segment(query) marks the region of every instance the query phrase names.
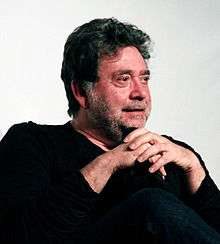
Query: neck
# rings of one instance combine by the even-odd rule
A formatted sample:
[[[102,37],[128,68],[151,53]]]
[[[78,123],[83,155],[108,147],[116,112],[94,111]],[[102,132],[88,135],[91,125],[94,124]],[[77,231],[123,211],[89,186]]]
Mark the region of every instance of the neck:
[[[87,139],[101,148],[106,151],[110,150],[116,146],[116,143],[110,140],[104,136],[104,132],[103,134],[97,127],[97,129],[91,128],[85,122],[77,120],[78,119],[73,119],[71,122],[72,127],[77,131],[87,137]]]

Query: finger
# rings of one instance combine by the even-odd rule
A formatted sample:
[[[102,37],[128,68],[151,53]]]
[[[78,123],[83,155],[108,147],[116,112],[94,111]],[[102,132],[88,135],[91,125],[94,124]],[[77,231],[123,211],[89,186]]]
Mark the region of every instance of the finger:
[[[128,147],[132,150],[134,150],[141,145],[145,143],[147,143],[151,145],[152,143],[152,139],[153,135],[149,135],[152,133],[148,132],[146,133],[145,133],[141,135],[138,136],[131,141],[128,145]]]
[[[135,137],[139,136],[149,131],[145,128],[139,128],[135,130],[130,133],[125,137],[123,141],[126,142],[132,141]]]
[[[147,142],[148,143],[153,144],[151,145],[158,143],[163,143],[165,142],[165,138],[157,134],[151,132],[147,132],[143,134],[138,136],[131,141],[129,145],[128,145],[131,150],[132,148],[132,150],[136,148],[142,144]]]
[[[163,177],[164,176],[165,178],[166,174],[167,176],[165,168],[163,167],[162,166],[159,170]]]
[[[157,160],[163,156],[160,154],[154,156],[150,158],[149,157],[149,162],[154,163],[157,161],[159,161]],[[165,177],[167,175],[164,167],[161,167],[159,170],[161,174],[161,175]]]
[[[152,145],[137,158],[138,161],[141,162],[145,161],[154,156],[158,154],[162,154],[162,153],[167,151],[167,145],[164,143],[159,143],[161,144],[156,144]],[[153,158],[152,160],[154,160]]]
[[[136,149],[131,151],[137,156],[135,157],[139,157],[140,155],[144,153],[144,151],[145,151],[152,145],[148,143],[146,143],[141,145]]]
[[[152,165],[149,169],[150,174],[151,173],[154,173],[155,172],[168,163],[172,161],[171,157],[170,157],[169,153],[164,153],[158,160],[157,162]]]
[[[148,162],[154,163],[163,155],[160,154],[156,154],[158,155],[153,156],[148,159],[150,161]]]
[[[152,132],[148,132],[150,131],[146,132],[145,133],[135,137],[133,140],[129,141],[130,142],[129,147],[129,148],[133,150],[134,149],[141,145],[142,144],[147,142],[148,143],[153,144],[151,145],[158,143],[165,143],[169,141],[164,137]]]

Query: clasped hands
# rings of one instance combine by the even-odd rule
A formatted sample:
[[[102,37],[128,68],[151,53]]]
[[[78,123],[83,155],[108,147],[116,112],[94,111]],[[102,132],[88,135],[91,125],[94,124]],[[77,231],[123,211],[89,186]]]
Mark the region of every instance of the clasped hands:
[[[137,161],[141,163],[147,160],[152,164],[149,168],[149,172],[152,173],[159,171],[164,176],[166,176],[166,172],[164,168],[165,165],[172,162],[183,169],[186,174],[189,178],[190,184],[196,184],[196,190],[205,176],[205,172],[200,163],[196,155],[192,151],[174,143],[162,136],[155,133],[149,131],[144,128],[140,128],[135,130],[128,135],[124,139],[124,143],[112,150],[113,155],[117,156],[117,162],[116,169],[128,167],[134,165],[134,162]],[[121,153],[118,154],[119,150]]]

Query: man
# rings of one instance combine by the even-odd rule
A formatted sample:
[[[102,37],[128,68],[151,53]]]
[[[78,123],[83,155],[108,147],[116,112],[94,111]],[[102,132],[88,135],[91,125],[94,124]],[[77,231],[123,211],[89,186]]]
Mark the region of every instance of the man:
[[[65,45],[61,77],[64,83],[69,104],[68,114],[72,116],[72,121],[60,126],[38,125],[32,122],[19,124],[12,127],[1,141],[0,153],[2,161],[0,167],[0,201],[1,243],[111,243],[115,241],[130,243],[220,243],[220,192],[212,180],[200,156],[190,147],[184,143],[149,131],[144,127],[151,110],[151,98],[148,83],[150,76],[148,65],[151,43],[150,37],[133,25],[122,23],[115,19],[96,19],[77,28],[69,37]]]

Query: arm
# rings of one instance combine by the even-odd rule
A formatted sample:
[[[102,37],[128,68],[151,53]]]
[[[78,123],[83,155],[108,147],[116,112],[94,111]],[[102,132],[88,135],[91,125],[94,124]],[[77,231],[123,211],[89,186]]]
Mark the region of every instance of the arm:
[[[177,141],[170,138],[173,141],[179,145],[184,147],[188,149],[193,152],[196,156],[204,170],[206,175],[204,179],[202,181],[198,189],[194,194],[190,194],[186,195],[186,200],[187,204],[195,210],[205,221],[207,223],[215,229],[220,233],[220,221],[219,223],[220,217],[220,192],[218,188],[214,182],[209,174],[208,170],[206,167],[204,162],[199,154],[191,147],[185,143],[181,142],[182,141]]]
[[[122,143],[122,144],[118,146],[112,150],[105,153],[101,155],[95,159],[90,163],[83,168],[82,167],[81,172],[89,184],[90,186],[95,192],[100,193],[113,173],[119,169],[133,166],[138,156],[145,151],[148,146],[148,144],[146,144],[142,145],[135,150],[131,150],[129,149],[129,145],[126,143]]]
[[[97,193],[101,191],[107,182],[112,173],[119,168],[132,166],[138,155],[146,149],[145,145],[136,150],[129,150],[128,146],[125,142],[111,151],[99,156],[80,170],[64,172],[64,176],[57,179],[52,177],[52,170],[57,159],[53,157],[53,149],[51,152],[50,145],[51,141],[43,133],[39,135],[39,131],[31,125],[24,123],[24,124],[13,126],[2,140],[0,144],[0,154],[1,158],[0,171],[0,226],[2,227],[0,231],[0,242],[5,243],[11,235],[17,242],[22,243],[27,236],[29,243],[37,240],[39,244],[46,240],[51,242],[55,239],[62,242],[63,238],[71,239],[79,233],[79,229],[84,227],[89,221],[99,197]]]
[[[185,195],[183,200],[201,216],[206,222],[220,233],[220,191],[211,178],[207,169],[200,155],[189,146],[183,142],[177,141],[169,137],[160,136],[154,133],[149,132],[144,129],[138,129],[130,134],[125,140],[129,143],[130,147],[135,148],[132,144],[135,143],[137,147],[144,143],[149,142],[152,144],[137,160],[141,162],[148,159],[152,164],[153,170],[150,172],[154,172],[163,166],[169,163],[175,164],[182,169],[180,177],[182,179],[181,186],[182,192]],[[158,158],[158,152],[160,156]]]
[[[46,142],[43,146],[35,136],[26,123],[21,125],[12,127],[0,143],[0,155],[1,159],[0,168],[0,226],[2,227],[0,231],[0,239],[3,243],[8,237],[19,238],[25,238],[25,233],[29,230],[36,230],[27,238],[36,238],[39,242],[45,238],[64,238],[63,233],[65,230],[66,235],[71,234],[88,221],[91,210],[99,196],[90,188],[87,182],[79,171],[68,172],[63,179],[54,182],[51,178],[51,167],[52,159],[45,148]]]
[[[218,232],[220,233],[220,191],[211,178],[209,174],[207,174],[205,178],[202,182],[198,190],[194,195],[188,196],[187,202],[189,206],[193,208],[205,221],[207,223],[211,226]]]

